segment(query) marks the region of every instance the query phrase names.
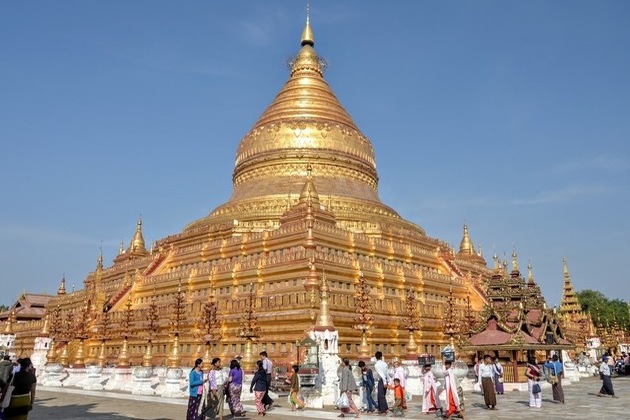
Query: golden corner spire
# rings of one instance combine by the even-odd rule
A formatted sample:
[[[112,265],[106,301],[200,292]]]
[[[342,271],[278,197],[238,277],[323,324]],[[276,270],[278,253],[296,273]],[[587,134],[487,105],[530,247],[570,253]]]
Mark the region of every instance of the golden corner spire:
[[[133,253],[135,252],[146,253],[145,243],[142,232],[142,220],[139,216],[137,223],[136,230],[130,245],[129,251]]]
[[[464,223],[463,230],[463,236],[460,245],[459,253],[462,254],[470,255],[474,255],[475,252],[474,247],[469,235],[469,231],[467,223]]]
[[[314,36],[312,30],[310,26],[310,5],[311,4],[307,3],[306,10],[306,24],[302,34],[301,41],[301,46],[307,45],[314,46]]]
[[[65,295],[66,293],[66,287],[65,272],[64,274],[57,292],[58,295]]]

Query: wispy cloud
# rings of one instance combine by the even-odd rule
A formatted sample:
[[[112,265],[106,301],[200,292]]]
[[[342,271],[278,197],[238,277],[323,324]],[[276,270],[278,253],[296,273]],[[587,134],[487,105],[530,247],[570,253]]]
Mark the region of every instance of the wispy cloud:
[[[526,206],[550,204],[557,204],[571,201],[586,197],[590,197],[598,195],[610,195],[619,189],[613,186],[591,185],[574,185],[558,189],[543,191],[528,197],[510,197],[486,196],[480,195],[472,197],[451,196],[445,197],[434,197],[425,199],[415,204],[411,210],[440,210],[467,207],[474,207],[478,208],[491,207]]]
[[[0,225],[0,238],[3,240],[25,240],[40,243],[71,244],[69,245],[88,245],[97,246],[101,244],[101,241],[86,235],[70,232],[48,227],[21,225]],[[118,241],[103,241],[103,245],[117,246]]]
[[[272,44],[277,34],[279,34],[282,26],[286,26],[290,22],[290,17],[286,9],[282,8],[276,8],[271,10],[261,10],[253,16],[251,18],[237,21],[234,26],[236,33],[243,41],[252,46],[266,46]]]
[[[519,198],[508,200],[506,204],[513,205],[534,205],[560,203],[566,202],[583,197],[597,195],[603,195],[612,193],[615,189],[614,187],[595,185],[574,185],[555,190],[544,191],[531,197]]]
[[[618,172],[624,171],[630,169],[630,161],[628,158],[624,158],[601,154],[603,155],[592,156],[567,160],[559,163],[552,169],[558,173],[567,173],[586,170],[592,170]]]

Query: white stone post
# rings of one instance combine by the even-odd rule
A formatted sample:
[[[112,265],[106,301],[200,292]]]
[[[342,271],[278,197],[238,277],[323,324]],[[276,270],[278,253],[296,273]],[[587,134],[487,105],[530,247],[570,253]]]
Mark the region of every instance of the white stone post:
[[[325,405],[334,405],[335,402],[339,395],[338,384],[339,381],[337,371],[339,367],[340,359],[338,355],[338,332],[335,330],[331,331],[327,329],[323,330],[314,329],[309,332],[309,337],[318,343],[319,355],[319,372],[315,387],[320,393],[320,398],[309,395],[309,406],[316,408],[321,408]]]

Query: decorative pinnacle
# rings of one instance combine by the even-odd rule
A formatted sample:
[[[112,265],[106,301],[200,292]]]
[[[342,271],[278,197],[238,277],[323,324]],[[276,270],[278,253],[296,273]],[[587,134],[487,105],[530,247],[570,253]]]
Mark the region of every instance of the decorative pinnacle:
[[[512,270],[513,272],[517,272],[519,271],[517,255],[516,250],[514,245],[513,244],[512,261]]]
[[[303,46],[307,45],[314,46],[314,36],[312,30],[310,26],[310,6],[307,2],[306,15],[306,24],[302,34],[301,43],[302,47]]]
[[[325,274],[325,271],[322,271],[322,278],[320,290],[321,294],[320,301],[320,312],[317,318],[316,322],[316,326],[321,327],[325,327],[334,328],[333,320],[329,311],[328,298],[328,294],[329,290],[328,285]]]

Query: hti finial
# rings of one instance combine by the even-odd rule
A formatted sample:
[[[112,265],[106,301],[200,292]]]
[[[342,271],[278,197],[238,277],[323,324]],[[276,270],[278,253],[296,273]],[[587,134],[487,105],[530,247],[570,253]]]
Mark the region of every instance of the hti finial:
[[[301,43],[302,47],[303,46],[307,45],[314,46],[314,38],[313,33],[310,26],[310,5],[311,4],[307,3],[306,14],[306,24],[302,34]]]

